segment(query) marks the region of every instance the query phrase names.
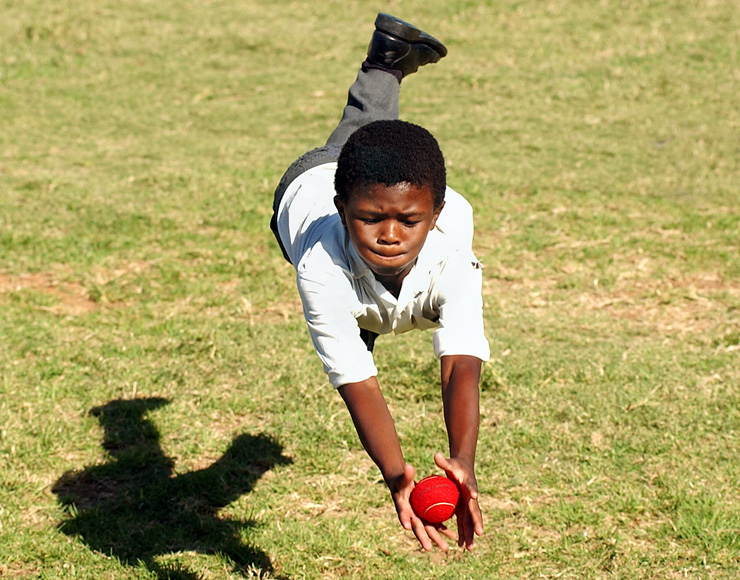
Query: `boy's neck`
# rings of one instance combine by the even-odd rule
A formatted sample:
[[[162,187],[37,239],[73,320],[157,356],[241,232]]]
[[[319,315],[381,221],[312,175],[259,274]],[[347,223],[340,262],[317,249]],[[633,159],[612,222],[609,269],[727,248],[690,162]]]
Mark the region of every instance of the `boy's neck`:
[[[374,272],[374,275],[377,281],[381,283],[396,299],[398,299],[402,288],[403,282],[412,269],[413,269],[414,263],[409,265],[404,271],[393,275],[382,275]]]
[[[375,278],[397,299],[399,297],[402,285],[403,279],[397,279],[397,277],[389,278],[378,276],[376,273]]]

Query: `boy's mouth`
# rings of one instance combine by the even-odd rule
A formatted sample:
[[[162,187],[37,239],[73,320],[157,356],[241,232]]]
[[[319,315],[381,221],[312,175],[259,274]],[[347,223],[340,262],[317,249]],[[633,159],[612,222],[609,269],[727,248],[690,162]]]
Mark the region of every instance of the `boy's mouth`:
[[[382,253],[375,250],[371,250],[373,254],[374,255],[382,259],[387,260],[391,260],[396,259],[404,255],[406,253],[404,252],[400,252],[391,254],[387,253]]]
[[[371,251],[371,256],[367,257],[366,262],[372,271],[377,275],[387,277],[395,277],[407,271],[414,260],[409,261],[406,252],[390,255],[386,255]]]

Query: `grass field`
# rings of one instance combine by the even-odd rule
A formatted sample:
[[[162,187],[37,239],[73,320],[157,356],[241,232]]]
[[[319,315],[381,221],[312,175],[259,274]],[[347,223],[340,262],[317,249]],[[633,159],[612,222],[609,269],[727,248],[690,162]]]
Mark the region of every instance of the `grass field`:
[[[0,0],[0,579],[407,579],[735,579],[740,573],[740,83],[740,10],[735,0],[512,1],[260,2]],[[394,13],[434,33],[449,46],[449,57],[403,82],[402,117],[430,128],[446,153],[450,184],[469,198],[476,211],[476,251],[484,266],[485,317],[493,355],[484,369],[478,471],[486,529],[474,552],[424,553],[399,525],[378,471],[364,454],[340,397],[330,388],[308,339],[290,269],[268,231],[272,191],[292,158],[325,139],[337,121],[379,10]],[[381,380],[408,458],[422,475],[433,472],[432,454],[446,447],[430,333],[381,338],[376,349]]]

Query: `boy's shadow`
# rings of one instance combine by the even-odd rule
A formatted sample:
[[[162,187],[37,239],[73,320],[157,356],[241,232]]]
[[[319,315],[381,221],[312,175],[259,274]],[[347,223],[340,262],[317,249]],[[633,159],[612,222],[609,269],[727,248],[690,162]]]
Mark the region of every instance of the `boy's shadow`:
[[[69,517],[59,525],[63,533],[81,538],[91,549],[116,557],[123,563],[133,566],[144,565],[160,579],[196,580],[200,575],[178,564],[158,564],[157,556],[184,551],[195,551],[207,554],[222,554],[230,560],[235,572],[272,572],[271,560],[261,551],[243,540],[243,532],[255,525],[255,521],[218,517],[218,511],[252,489],[256,481],[273,466],[292,463],[290,459],[282,455],[282,447],[268,436],[244,434],[237,436],[222,457],[205,469],[174,475],[172,459],[164,455],[156,427],[146,417],[148,412],[168,403],[164,398],[148,398],[129,400],[115,400],[91,410],[91,414],[97,417],[104,430],[103,446],[111,456],[107,463],[65,473],[52,488]]]

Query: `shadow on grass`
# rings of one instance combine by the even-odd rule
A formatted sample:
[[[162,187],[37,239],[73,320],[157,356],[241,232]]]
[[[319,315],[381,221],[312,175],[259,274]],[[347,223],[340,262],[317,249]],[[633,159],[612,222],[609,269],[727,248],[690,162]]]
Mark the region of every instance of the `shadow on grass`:
[[[224,555],[237,573],[261,576],[273,572],[268,556],[244,540],[243,536],[256,522],[219,517],[218,511],[252,489],[257,480],[273,466],[291,463],[291,459],[282,455],[282,447],[268,436],[244,434],[237,436],[222,457],[205,469],[176,475],[173,471],[173,461],[162,452],[157,429],[146,417],[148,412],[168,403],[164,398],[148,398],[129,400],[115,400],[91,410],[91,414],[97,417],[104,430],[103,446],[110,455],[110,462],[66,473],[55,483],[53,490],[69,516],[59,527],[65,534],[81,538],[91,549],[116,557],[125,564],[137,567],[144,566],[160,579],[196,580],[200,575],[179,564],[157,563],[157,556],[185,551]]]

